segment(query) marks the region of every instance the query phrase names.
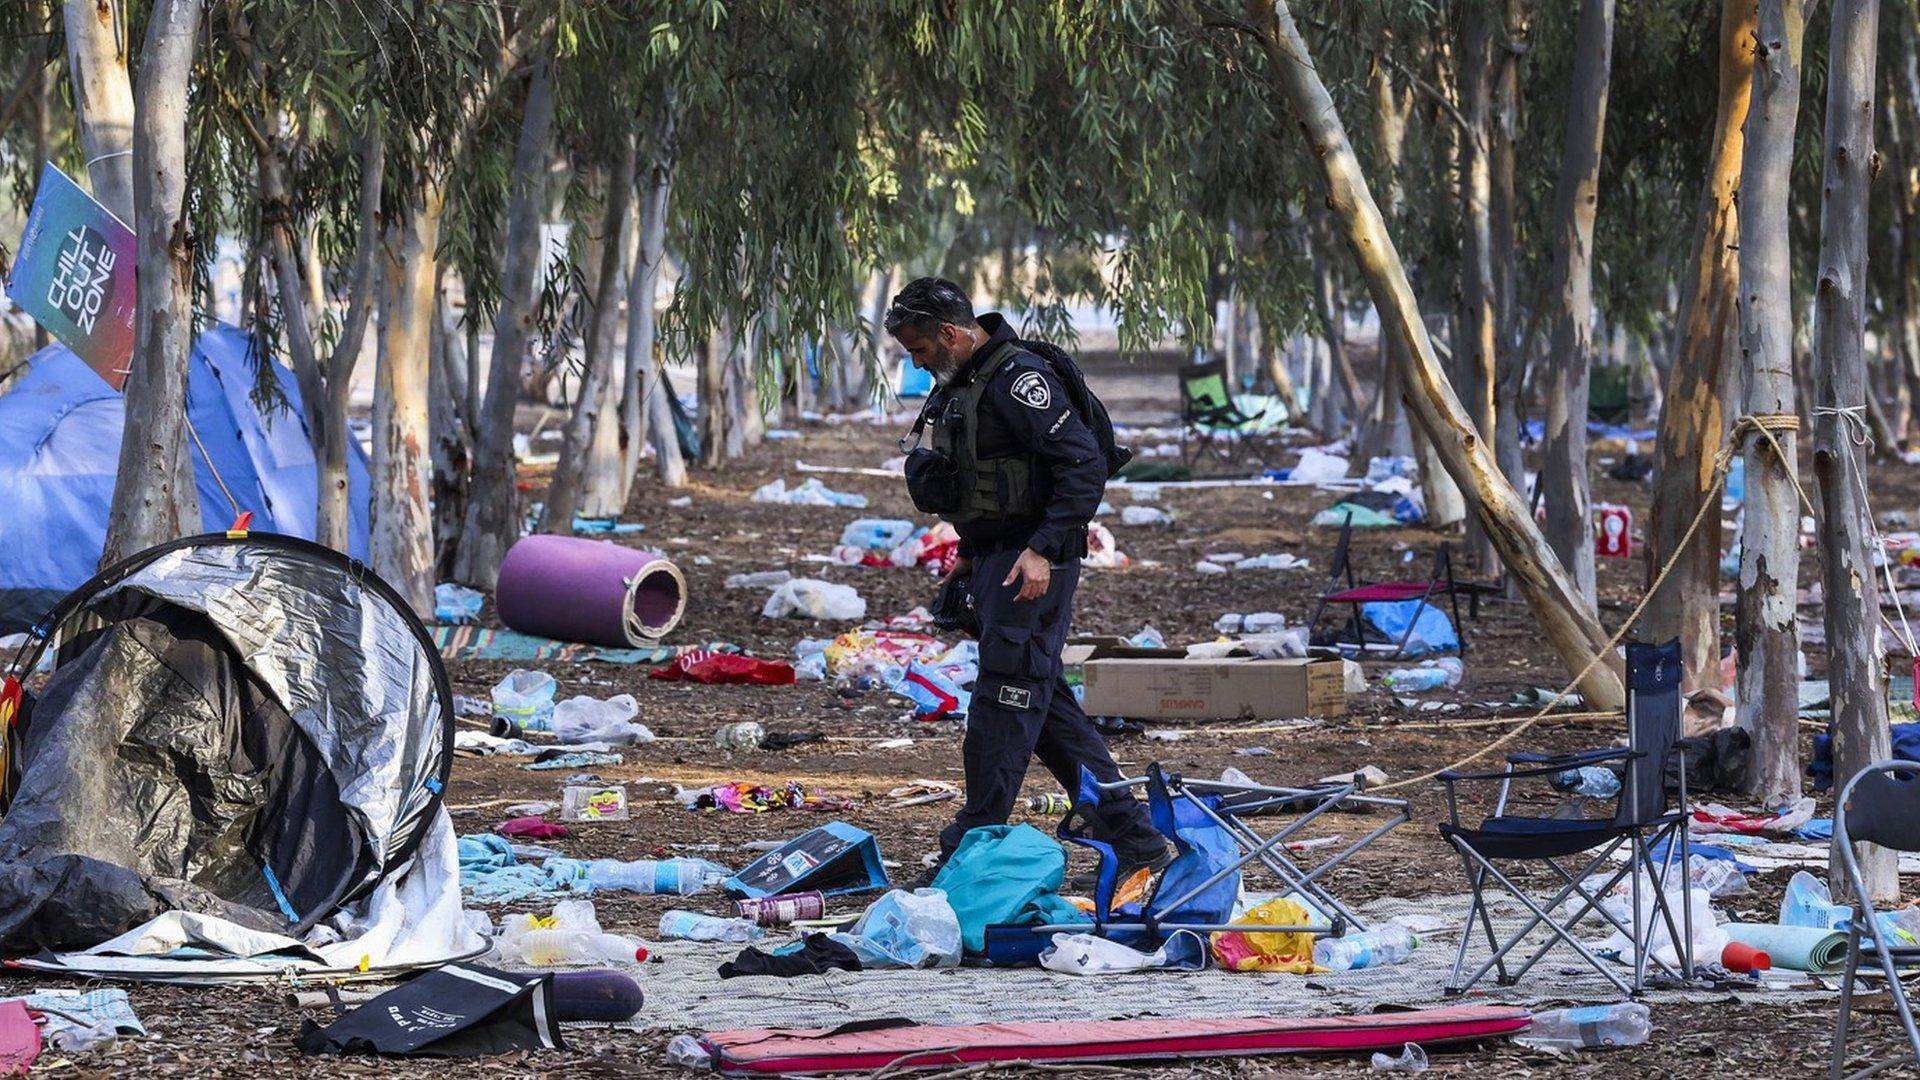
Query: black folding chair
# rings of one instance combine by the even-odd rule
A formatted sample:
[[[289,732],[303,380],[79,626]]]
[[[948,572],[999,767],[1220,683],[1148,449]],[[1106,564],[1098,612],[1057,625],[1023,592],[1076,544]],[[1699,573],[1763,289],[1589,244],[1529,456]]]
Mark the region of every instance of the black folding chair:
[[[1432,569],[1426,580],[1375,582],[1357,579],[1351,564],[1352,516],[1350,512],[1342,524],[1333,557],[1329,579],[1308,626],[1309,640],[1329,604],[1345,604],[1351,607],[1349,626],[1353,641],[1364,646],[1362,607],[1365,603],[1419,601],[1400,639],[1383,659],[1398,659],[1404,655],[1421,614],[1430,603],[1443,595],[1449,600],[1460,654],[1464,655],[1466,648],[1465,628],[1460,618],[1459,596],[1463,591],[1468,595],[1471,615],[1478,618],[1478,593],[1469,585],[1456,581],[1452,567],[1450,545],[1442,541],[1436,552]]]
[[[1178,373],[1181,401],[1182,439],[1182,461],[1195,473],[1204,460],[1227,466],[1249,463],[1264,466],[1264,457],[1247,429],[1256,419],[1241,412],[1233,400],[1224,361],[1216,360],[1183,367]]]
[[[1664,771],[1681,731],[1680,650],[1677,639],[1663,645],[1629,644],[1626,650],[1628,746],[1554,756],[1529,753],[1510,755],[1506,770],[1478,773],[1442,772],[1451,820],[1438,829],[1460,854],[1473,895],[1446,989],[1459,994],[1497,968],[1500,984],[1513,984],[1559,943],[1570,947],[1625,994],[1636,995],[1644,989],[1649,959],[1675,978],[1686,979],[1693,970],[1685,774],[1679,769],[1678,808],[1670,811]],[[1624,775],[1613,816],[1603,819],[1520,816],[1506,812],[1512,782],[1609,762],[1623,763]],[[1574,928],[1590,911],[1598,914],[1633,942],[1633,976],[1630,984],[1574,935]],[[1496,934],[1485,893],[1491,880],[1530,910],[1532,917],[1504,943]],[[1494,813],[1472,828],[1461,823],[1456,785],[1465,781],[1499,781]],[[1550,900],[1537,900],[1497,866],[1499,862],[1545,865],[1562,884]],[[1633,909],[1630,928],[1602,906],[1601,899],[1631,872]],[[1658,924],[1657,915],[1678,947],[1681,971],[1652,956],[1652,939]],[[1508,968],[1508,955],[1541,925],[1553,935],[1516,968]],[[1493,954],[1466,978],[1461,977],[1477,925]],[[1678,852],[1679,927],[1660,883],[1668,881]],[[1596,887],[1587,884],[1624,845],[1629,856]],[[1580,901],[1569,919],[1557,920],[1554,912],[1576,895]],[[1592,852],[1593,856],[1577,873],[1560,860]],[[1642,889],[1652,889],[1652,912],[1642,904]],[[1652,853],[1665,846],[1658,864]]]
[[[1836,802],[1833,843],[1841,855],[1853,896],[1854,912],[1850,920],[1846,966],[1842,980],[1830,1075],[1839,1079],[1844,1069],[1856,978],[1870,951],[1880,970],[1908,1039],[1911,1057],[1904,1053],[1877,1060],[1847,1075],[1851,1078],[1863,1077],[1900,1063],[1920,1065],[1920,1034],[1898,969],[1920,963],[1920,946],[1889,943],[1883,936],[1853,848],[1856,842],[1873,843],[1898,851],[1920,851],[1920,761],[1890,760],[1870,764],[1846,783]]]

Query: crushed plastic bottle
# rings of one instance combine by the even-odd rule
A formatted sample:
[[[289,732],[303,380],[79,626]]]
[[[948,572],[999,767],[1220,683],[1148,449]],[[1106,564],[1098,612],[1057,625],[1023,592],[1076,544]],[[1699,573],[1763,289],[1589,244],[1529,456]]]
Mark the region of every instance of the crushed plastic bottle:
[[[537,968],[635,963],[645,955],[644,947],[632,939],[603,932],[590,901],[563,901],[555,905],[553,916],[545,919],[526,913],[506,917],[493,947],[501,957]]]
[[[839,542],[841,546],[852,547],[862,552],[873,551],[890,551],[902,544],[914,531],[913,523],[905,520],[860,518],[844,526]]]
[[[1514,1038],[1516,1042],[1528,1047],[1557,1050],[1626,1047],[1646,1043],[1652,1029],[1649,1012],[1645,1004],[1621,1002],[1616,1004],[1557,1010],[1535,1014],[1530,1027],[1522,1034]]]
[[[643,860],[623,861],[611,859],[595,860],[588,864],[587,877],[594,889],[620,889],[648,895],[693,895],[718,886],[732,875],[726,867],[703,859],[676,858],[663,860]]]
[[[1569,769],[1553,775],[1550,782],[1554,788],[1582,796],[1596,798],[1610,798],[1619,794],[1622,785],[1620,777],[1610,769],[1600,766],[1584,766],[1576,769]]]
[[[1404,962],[1420,944],[1419,939],[1402,925],[1386,924],[1375,930],[1347,934],[1341,937],[1322,937],[1314,942],[1314,964],[1335,971],[1343,971],[1394,965]]]
[[[1437,660],[1424,661],[1417,667],[1396,669],[1388,673],[1381,680],[1386,687],[1397,692],[1416,692],[1458,685],[1464,675],[1464,669],[1459,659],[1454,657],[1444,657]]]
[[[793,576],[790,571],[782,569],[767,571],[738,573],[728,576],[724,581],[724,587],[728,589],[745,588],[773,588],[793,580]]]
[[[662,914],[659,925],[659,937],[664,940],[684,940],[740,943],[759,939],[764,936],[764,930],[751,919],[715,917],[685,910],[673,909]]]
[[[1374,1052],[1370,1060],[1370,1071],[1374,1073],[1420,1073],[1428,1070],[1430,1063],[1425,1051],[1418,1043],[1406,1042],[1399,1057],[1390,1057],[1386,1052]]]
[[[670,1040],[666,1048],[665,1055],[668,1064],[701,1071],[710,1071],[712,1067],[711,1055],[704,1045],[694,1036],[682,1033]]]

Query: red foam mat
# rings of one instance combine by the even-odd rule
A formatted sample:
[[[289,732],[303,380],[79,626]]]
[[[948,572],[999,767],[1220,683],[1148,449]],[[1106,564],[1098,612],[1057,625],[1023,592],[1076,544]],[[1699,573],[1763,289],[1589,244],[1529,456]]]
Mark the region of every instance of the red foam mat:
[[[1306,1052],[1337,1052],[1392,1048],[1410,1041],[1428,1044],[1505,1035],[1525,1029],[1532,1019],[1525,1008],[1506,1006],[1465,1006],[1350,1016],[1180,1019],[1139,1019],[1084,1022],[1053,1021],[947,1026],[905,1026],[856,1031],[789,1029],[748,1029],[710,1033],[702,1037],[721,1073],[728,1075],[860,1071],[883,1068],[946,1068],[970,1063],[1027,1060],[1039,1062],[1114,1061]]]

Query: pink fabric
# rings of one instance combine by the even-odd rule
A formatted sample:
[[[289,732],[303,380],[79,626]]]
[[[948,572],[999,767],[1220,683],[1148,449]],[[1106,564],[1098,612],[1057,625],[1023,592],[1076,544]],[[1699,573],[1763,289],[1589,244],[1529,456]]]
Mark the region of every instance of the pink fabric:
[[[648,678],[666,681],[688,681],[705,684],[792,685],[796,680],[795,670],[789,664],[734,654],[717,653],[697,648],[681,655],[671,662],[649,673]]]
[[[1394,1013],[1304,1018],[1135,1019],[1093,1022],[1041,1022],[952,1026],[911,1026],[835,1035],[809,1030],[754,1029],[709,1033],[702,1038],[724,1075],[756,1075],[789,1072],[869,1071],[891,1065],[897,1068],[949,1068],[967,1063],[1018,1060],[1045,1061],[1111,1061],[1303,1052],[1347,1052],[1398,1047],[1408,1041],[1430,1044],[1510,1034],[1528,1027],[1532,1015],[1524,1008],[1509,1006],[1464,1006]]]
[[[1430,591],[1427,583],[1392,582],[1370,584],[1330,594],[1325,599],[1334,602],[1389,602],[1417,598]],[[1436,584],[1432,587],[1436,594],[1446,592],[1445,584]]]
[[[495,827],[495,831],[501,835],[513,838],[537,840],[553,839],[567,837],[569,833],[565,826],[545,821],[535,815],[506,820]]]

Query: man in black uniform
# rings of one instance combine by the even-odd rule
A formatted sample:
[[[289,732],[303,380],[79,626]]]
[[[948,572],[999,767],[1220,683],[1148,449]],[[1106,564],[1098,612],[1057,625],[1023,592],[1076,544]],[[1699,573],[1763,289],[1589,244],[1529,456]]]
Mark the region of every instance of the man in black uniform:
[[[1063,678],[1061,654],[1069,630],[1072,600],[1086,548],[1086,526],[1099,506],[1108,474],[1105,456],[1048,362],[1019,346],[1013,329],[999,314],[976,315],[960,287],[942,278],[920,278],[894,296],[884,327],[937,382],[923,414],[930,423],[934,449],[955,460],[958,506],[938,508],[961,537],[954,574],[971,576],[970,596],[979,622],[980,672],[972,696],[964,747],[966,801],[941,836],[942,856],[950,855],[967,829],[1005,823],[1035,755],[1069,793],[1078,791],[1082,766],[1104,783],[1120,779],[1109,750]],[[1172,855],[1140,800],[1110,796],[1092,816],[1093,835],[1113,845],[1124,875],[1141,866],[1163,867]]]

